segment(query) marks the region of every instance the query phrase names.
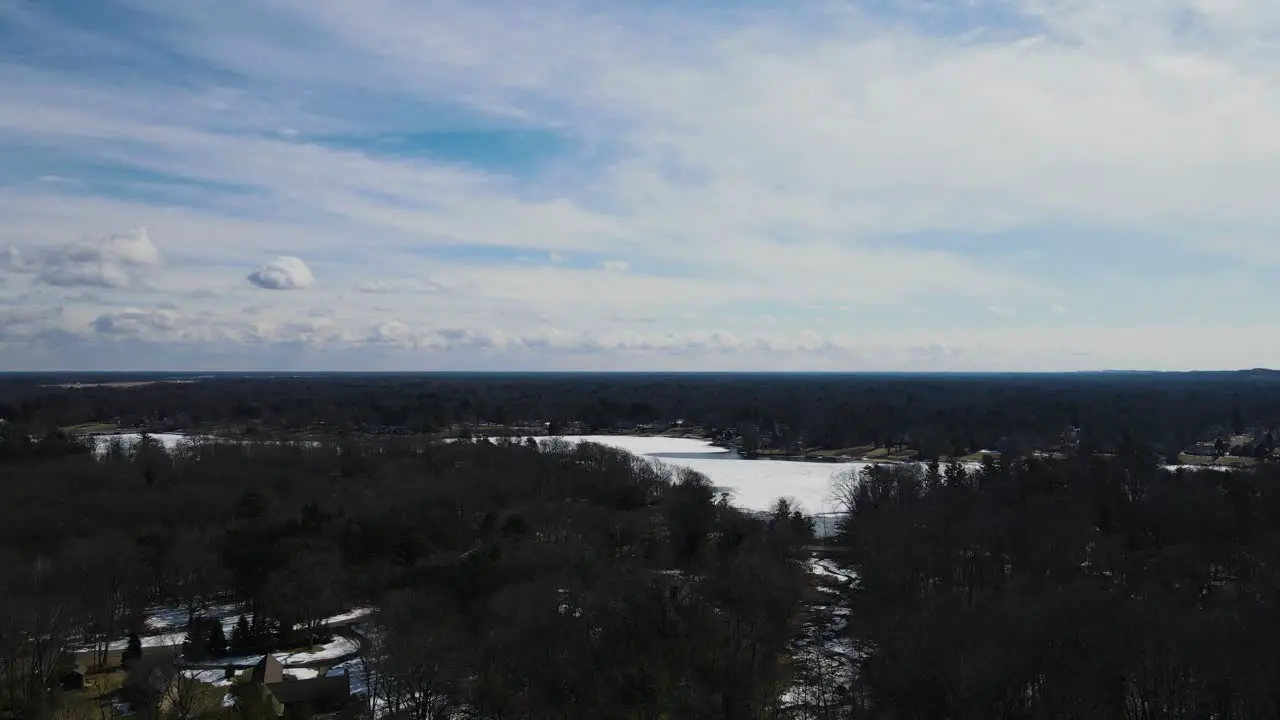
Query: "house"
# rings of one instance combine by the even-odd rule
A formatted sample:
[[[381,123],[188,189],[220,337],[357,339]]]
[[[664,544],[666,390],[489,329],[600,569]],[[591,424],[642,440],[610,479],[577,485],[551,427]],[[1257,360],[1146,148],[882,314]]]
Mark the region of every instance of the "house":
[[[335,713],[343,709],[350,696],[350,678],[344,667],[342,672],[304,680],[285,679],[283,665],[273,656],[268,653],[252,670],[252,682],[261,688],[263,695],[278,717],[305,718],[323,714]]]
[[[97,670],[100,660],[102,660],[101,668],[109,668],[122,667],[124,663],[124,647],[107,651],[104,655],[100,655],[97,649],[77,650],[72,656],[73,664],[81,664]],[[144,657],[172,660],[181,653],[181,647],[162,645],[144,648]]]
[[[1183,451],[1185,454],[1194,456],[1213,457],[1218,454],[1218,450],[1213,443],[1197,443]]]
[[[63,669],[59,676],[59,682],[63,690],[69,691],[80,690],[86,688],[87,668],[84,664],[79,664]]]

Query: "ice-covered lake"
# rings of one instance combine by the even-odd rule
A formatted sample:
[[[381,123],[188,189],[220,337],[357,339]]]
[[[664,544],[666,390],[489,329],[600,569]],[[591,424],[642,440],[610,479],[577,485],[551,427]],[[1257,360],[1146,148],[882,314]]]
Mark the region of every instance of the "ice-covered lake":
[[[568,442],[592,442],[648,457],[670,465],[683,465],[704,475],[717,487],[728,490],[732,503],[747,510],[767,510],[779,497],[789,497],[796,501],[805,512],[827,512],[834,510],[829,499],[832,475],[851,468],[860,468],[868,462],[800,462],[781,460],[745,460],[734,452],[700,439],[688,438],[619,436],[569,436],[561,438],[539,437],[538,441],[543,443],[558,439]],[[156,433],[151,435],[166,448],[176,447],[185,439],[208,442],[211,438],[173,433]],[[121,433],[114,436],[96,436],[95,441],[100,450],[114,437],[129,446],[138,441],[138,433]]]
[[[825,513],[834,509],[829,501],[831,476],[851,468],[861,468],[869,463],[810,463],[804,462],[743,459],[736,453],[701,439],[684,438],[602,435],[598,436],[568,436],[560,438],[537,437],[542,444],[558,438],[572,443],[587,441],[625,450],[634,454],[653,458],[663,463],[688,467],[708,477],[714,486],[730,491],[733,504],[748,510],[768,510],[778,497],[788,497],[796,501],[802,510],[809,513]],[[184,440],[206,441],[212,438],[168,433],[150,435],[167,449],[172,449]],[[95,441],[100,451],[114,437],[127,445],[137,442],[139,434],[97,435]]]
[[[831,480],[834,475],[852,469],[860,470],[871,463],[863,462],[821,463],[760,459],[748,460],[727,449],[715,446],[703,439],[612,435],[537,437],[542,444],[558,439],[571,443],[590,442],[620,449],[668,464],[688,467],[708,477],[714,486],[730,491],[733,504],[748,510],[768,510],[778,497],[792,498],[806,514],[825,514],[835,510],[830,498]],[[155,434],[151,436],[168,448],[176,447],[183,439],[207,440],[211,438],[176,434]],[[138,441],[137,434],[121,434],[114,436],[96,436],[98,447],[102,449],[111,437],[118,437],[127,444]],[[1165,466],[1174,470],[1180,466]]]
[[[737,506],[751,510],[768,510],[778,497],[790,497],[807,513],[825,513],[835,510],[830,500],[831,480],[834,475],[853,468],[860,471],[869,462],[819,463],[760,459],[744,459],[736,453],[701,439],[602,435],[598,436],[566,436],[560,439],[570,443],[591,442],[628,451],[634,454],[649,457],[670,465],[688,467],[706,476],[713,485],[730,491],[730,500]],[[537,438],[542,444],[555,438]]]

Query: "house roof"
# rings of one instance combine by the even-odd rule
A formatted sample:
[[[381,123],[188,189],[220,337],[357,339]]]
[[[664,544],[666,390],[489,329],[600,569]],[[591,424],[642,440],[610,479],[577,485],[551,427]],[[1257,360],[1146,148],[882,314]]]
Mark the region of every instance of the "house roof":
[[[283,677],[283,666],[272,654],[266,654],[262,660],[253,668],[252,675],[252,681],[258,684],[269,684],[281,681]]]
[[[344,701],[350,694],[349,676],[344,673],[339,675],[320,677],[303,680],[290,680],[267,684],[266,688],[280,702],[285,705],[306,702],[329,701]]]

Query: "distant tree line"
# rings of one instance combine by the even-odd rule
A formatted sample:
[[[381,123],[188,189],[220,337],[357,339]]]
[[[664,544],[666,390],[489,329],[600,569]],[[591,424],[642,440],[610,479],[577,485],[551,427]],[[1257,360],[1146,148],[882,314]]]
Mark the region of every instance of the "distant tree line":
[[[588,432],[679,420],[711,430],[747,429],[758,449],[792,449],[800,445],[833,448],[873,445],[917,448],[926,458],[960,456],[985,449],[1020,455],[1031,449],[1057,446],[1070,428],[1080,428],[1078,441],[1098,451],[1114,450],[1127,435],[1171,458],[1193,443],[1229,437],[1255,425],[1268,429],[1280,426],[1280,374],[1269,370],[1225,373],[1009,375],[455,375],[321,375],[280,378],[215,376],[184,384],[154,384],[124,389],[101,387],[66,389],[47,385],[68,381],[68,377],[21,375],[0,379],[0,418],[42,429],[116,420],[128,428],[142,423],[153,429],[234,426],[256,431],[322,429],[335,433],[423,434],[470,426],[550,422],[553,434],[577,422]]]

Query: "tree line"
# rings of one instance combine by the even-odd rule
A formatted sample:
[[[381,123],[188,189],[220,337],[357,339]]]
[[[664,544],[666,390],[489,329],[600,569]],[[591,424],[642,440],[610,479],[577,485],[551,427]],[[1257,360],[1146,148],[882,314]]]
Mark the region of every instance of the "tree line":
[[[554,430],[575,424],[587,432],[679,421],[713,431],[753,427],[765,446],[783,450],[800,444],[834,449],[869,445],[914,447],[927,458],[961,456],[987,448],[1017,455],[1063,443],[1063,432],[1079,427],[1079,440],[1099,451],[1114,450],[1128,434],[1172,458],[1192,443],[1230,437],[1251,426],[1280,427],[1280,372],[1249,372],[1014,375],[556,374],[340,374],[281,377],[213,375],[182,383],[159,383],[127,388],[96,386],[74,389],[52,386],[75,378],[50,375],[12,375],[0,380],[0,418],[46,430],[85,423],[119,421],[128,428],[143,423],[153,430],[232,426],[264,431],[320,430],[325,433],[424,434],[471,426],[551,422]]]

